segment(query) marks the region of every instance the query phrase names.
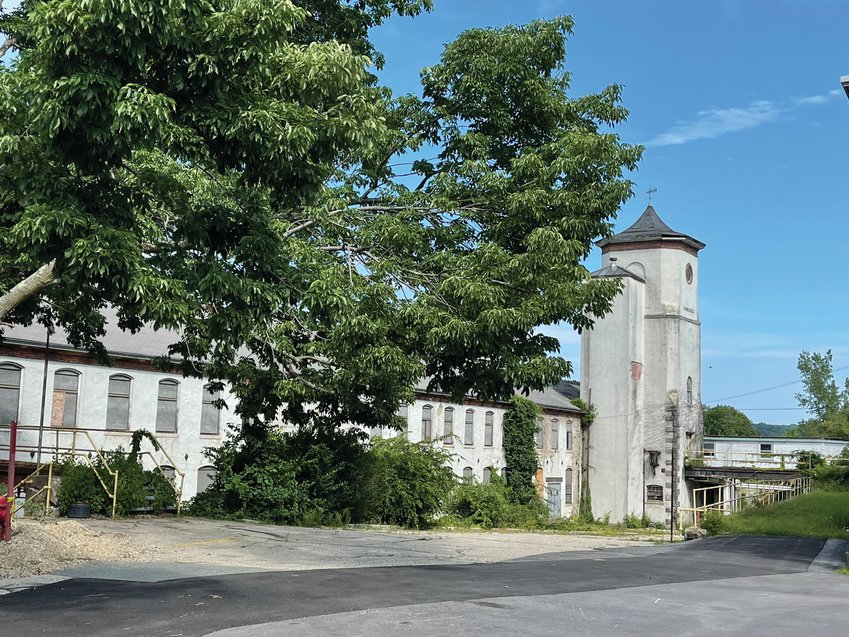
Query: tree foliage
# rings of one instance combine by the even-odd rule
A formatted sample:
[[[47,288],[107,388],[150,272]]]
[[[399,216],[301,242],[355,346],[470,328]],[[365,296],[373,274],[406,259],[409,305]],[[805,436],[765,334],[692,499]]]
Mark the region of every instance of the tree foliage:
[[[540,407],[528,399],[515,395],[510,401],[510,405],[503,416],[503,450],[507,471],[506,481],[512,501],[518,504],[527,504],[538,497],[533,481],[539,462],[535,441],[541,413]]]
[[[726,405],[707,406],[703,406],[704,434],[710,436],[755,437],[759,435],[748,416],[734,407]]]
[[[839,388],[835,380],[831,350],[827,350],[825,354],[802,352],[799,357],[797,366],[802,377],[803,391],[795,395],[800,406],[806,409],[812,414],[812,418],[801,421],[786,434],[791,437],[842,439],[849,439],[849,379],[844,380],[843,386]]]
[[[583,265],[594,240],[610,234],[616,211],[632,192],[623,171],[635,168],[642,149],[622,143],[612,129],[627,117],[615,84],[595,94],[571,98],[564,59],[571,18],[466,32],[445,47],[440,61],[423,71],[420,95],[393,96],[372,74],[378,56],[366,35],[392,13],[411,15],[430,8],[430,0],[26,0],[0,23],[18,53],[0,72],[0,320],[59,322],[75,344],[91,347],[102,356],[103,308],[112,305],[122,328],[137,330],[144,322],[181,332],[171,351],[183,373],[230,382],[248,427],[261,428],[281,416],[295,425],[311,426],[321,417],[367,425],[390,425],[398,403],[421,376],[457,397],[472,389],[487,398],[507,398],[517,388],[542,388],[570,373],[571,364],[556,356],[558,341],[534,328],[564,320],[581,329],[607,311],[618,288],[615,279],[592,280]]]

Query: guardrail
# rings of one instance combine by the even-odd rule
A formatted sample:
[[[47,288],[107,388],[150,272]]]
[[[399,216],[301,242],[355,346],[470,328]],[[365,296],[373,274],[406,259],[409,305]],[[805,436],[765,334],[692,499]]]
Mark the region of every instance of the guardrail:
[[[762,469],[797,470],[812,469],[814,459],[809,452],[775,453],[742,452],[727,450],[703,451],[688,454],[686,458],[687,466],[700,467],[718,467]],[[829,464],[835,460],[840,460],[839,456],[828,457],[822,456],[822,460]]]
[[[36,473],[44,466],[50,465],[52,479],[52,465],[64,456],[81,457],[90,465],[102,487],[112,502],[112,518],[116,513],[118,486],[118,471],[111,468],[102,450],[97,445],[91,434],[102,434],[105,430],[79,427],[71,428],[50,426],[43,428],[42,445],[17,442],[17,456],[28,453],[32,459],[38,454],[52,456],[53,460],[49,463],[41,463],[39,458]],[[137,457],[147,456],[162,476],[172,482],[177,496],[177,513],[181,511],[183,489],[186,475],[184,471],[178,468],[172,457],[162,446],[153,433],[147,432],[155,451],[141,451]],[[173,479],[166,471],[155,455],[157,452],[162,454],[174,472]],[[36,426],[18,424],[17,428],[18,432],[38,432],[40,428]],[[10,431],[10,425],[0,425],[0,431]],[[8,445],[0,444],[0,449],[10,450]],[[34,474],[31,474],[17,485],[18,487]],[[98,464],[105,470],[105,474],[98,470]],[[45,510],[49,508],[49,488],[48,491],[48,502]],[[126,435],[131,436],[134,432],[128,431]],[[43,491],[39,490],[35,496]]]
[[[732,514],[748,508],[767,506],[791,499],[810,492],[812,485],[812,478],[807,475],[785,480],[769,481],[747,480],[734,480],[722,485],[714,485],[692,489],[692,507],[680,507],[681,513],[692,513],[694,527],[699,528],[703,515],[709,511],[719,511],[724,514]]]

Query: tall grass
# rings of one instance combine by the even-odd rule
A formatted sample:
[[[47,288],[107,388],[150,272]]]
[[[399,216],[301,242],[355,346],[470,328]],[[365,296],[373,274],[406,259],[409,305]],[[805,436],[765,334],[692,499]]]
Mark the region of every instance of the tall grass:
[[[728,516],[723,520],[722,532],[732,534],[776,535],[839,538],[849,539],[849,491],[821,491],[800,496],[793,500],[762,508],[752,509]]]

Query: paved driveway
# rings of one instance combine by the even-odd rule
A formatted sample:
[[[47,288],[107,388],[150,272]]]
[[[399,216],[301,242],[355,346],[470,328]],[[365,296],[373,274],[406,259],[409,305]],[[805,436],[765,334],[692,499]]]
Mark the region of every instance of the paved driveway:
[[[79,577],[2,597],[0,614],[16,635],[239,635],[326,634],[371,635],[407,633],[413,635],[509,634],[632,635],[667,634],[682,635],[733,634],[754,637],[764,635],[814,634],[818,637],[847,634],[845,612],[849,591],[849,577],[808,569],[825,544],[823,540],[780,538],[718,538],[672,546],[613,548],[600,551],[553,553],[497,563],[326,569],[283,572],[253,572],[146,582]]]

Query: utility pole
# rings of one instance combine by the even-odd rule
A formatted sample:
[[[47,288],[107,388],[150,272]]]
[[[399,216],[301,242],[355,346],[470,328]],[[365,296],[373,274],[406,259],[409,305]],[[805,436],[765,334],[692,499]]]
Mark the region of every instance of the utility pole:
[[[666,421],[672,423],[671,473],[670,506],[670,523],[669,527],[670,537],[670,542],[674,542],[674,532],[677,510],[678,494],[677,473],[679,434],[678,409],[677,402],[672,402],[667,407]],[[677,401],[677,395],[674,399]]]

